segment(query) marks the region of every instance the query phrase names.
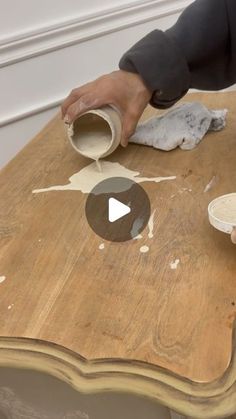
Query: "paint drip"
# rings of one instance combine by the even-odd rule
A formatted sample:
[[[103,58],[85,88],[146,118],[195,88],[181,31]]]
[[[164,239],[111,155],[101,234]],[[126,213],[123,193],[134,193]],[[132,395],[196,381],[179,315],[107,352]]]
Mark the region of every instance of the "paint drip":
[[[179,258],[178,260],[177,258],[176,260],[170,263],[170,267],[172,270],[176,270],[180,262]]]
[[[156,210],[153,210],[155,211],[151,214],[148,224],[149,231],[148,236],[150,239],[153,238],[154,222],[154,218]]]

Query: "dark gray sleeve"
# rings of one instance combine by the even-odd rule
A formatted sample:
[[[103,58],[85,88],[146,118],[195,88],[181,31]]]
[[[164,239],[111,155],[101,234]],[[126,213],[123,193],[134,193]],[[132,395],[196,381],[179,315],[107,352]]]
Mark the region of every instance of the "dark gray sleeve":
[[[205,90],[219,90],[236,83],[236,0],[197,0],[185,9],[175,25],[165,32],[154,30],[132,47],[120,60],[119,67],[124,70],[139,73],[147,86],[153,93],[151,104],[159,108],[166,108],[172,105],[185,95],[190,87]]]

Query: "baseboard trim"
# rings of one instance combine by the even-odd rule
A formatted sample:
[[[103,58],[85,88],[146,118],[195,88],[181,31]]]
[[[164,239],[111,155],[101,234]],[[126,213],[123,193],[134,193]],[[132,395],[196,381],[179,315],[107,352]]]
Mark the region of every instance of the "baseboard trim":
[[[128,2],[123,6],[107,9],[99,13],[95,13],[64,22],[59,22],[55,25],[44,27],[32,32],[21,33],[13,38],[2,39],[0,43],[0,68],[14,64],[21,61],[57,50],[92,39],[114,32],[131,27],[166,16],[172,15],[181,11],[190,4],[192,0],[139,0],[135,2]]]

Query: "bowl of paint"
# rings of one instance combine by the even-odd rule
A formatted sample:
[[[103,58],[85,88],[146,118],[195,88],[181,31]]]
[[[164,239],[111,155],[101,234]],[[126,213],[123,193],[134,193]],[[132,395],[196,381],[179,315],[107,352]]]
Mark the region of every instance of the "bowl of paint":
[[[208,212],[210,224],[218,230],[227,234],[231,234],[236,226],[236,193],[232,193],[230,194],[224,195],[217,198],[210,203],[208,207]]]
[[[106,157],[110,154],[119,146],[121,137],[122,125],[119,111],[111,105],[109,105],[96,109],[87,111],[81,115],[67,128],[68,137],[72,146],[77,152],[86,157],[96,160]]]

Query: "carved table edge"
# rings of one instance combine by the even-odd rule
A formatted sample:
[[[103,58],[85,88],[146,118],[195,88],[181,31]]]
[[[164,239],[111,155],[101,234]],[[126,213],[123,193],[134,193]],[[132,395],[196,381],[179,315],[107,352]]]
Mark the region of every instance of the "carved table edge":
[[[43,340],[24,337],[0,337],[0,367],[29,369],[49,374],[59,379],[81,393],[89,394],[103,392],[123,392],[150,399],[159,403],[184,415],[207,419],[219,418],[221,416],[229,416],[236,413],[236,322],[234,322],[232,356],[229,364],[223,375],[214,381],[205,383],[195,382],[180,376],[168,370],[143,361],[116,358],[88,360],[76,353],[60,345]]]

